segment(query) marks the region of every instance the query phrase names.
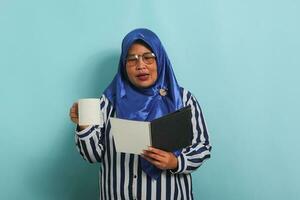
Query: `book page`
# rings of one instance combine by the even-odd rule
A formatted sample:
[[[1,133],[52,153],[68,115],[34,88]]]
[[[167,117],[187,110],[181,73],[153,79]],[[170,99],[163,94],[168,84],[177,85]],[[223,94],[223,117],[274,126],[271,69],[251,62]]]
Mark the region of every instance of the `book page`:
[[[143,150],[146,150],[151,145],[150,132],[150,122],[137,121],[131,120],[127,120],[116,118],[111,117],[110,119],[111,125],[111,129],[115,144],[117,153],[118,152],[120,152],[136,154],[141,154]]]

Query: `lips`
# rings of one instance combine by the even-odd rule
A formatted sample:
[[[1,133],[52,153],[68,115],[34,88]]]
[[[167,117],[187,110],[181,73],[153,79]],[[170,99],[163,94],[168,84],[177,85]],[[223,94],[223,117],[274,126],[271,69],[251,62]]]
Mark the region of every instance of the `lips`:
[[[144,73],[140,73],[142,74],[138,74],[136,77],[141,81],[146,81],[148,79],[149,75],[150,74]]]

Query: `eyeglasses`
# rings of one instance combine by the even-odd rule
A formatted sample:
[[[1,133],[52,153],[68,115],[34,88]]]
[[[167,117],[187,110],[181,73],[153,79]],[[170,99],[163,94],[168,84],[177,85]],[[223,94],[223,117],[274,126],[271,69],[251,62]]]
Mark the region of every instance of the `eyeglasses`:
[[[133,54],[135,55],[128,55],[128,57],[126,59],[126,64],[129,66],[136,66],[138,63],[139,57],[142,57],[143,62],[146,64],[151,64],[155,61],[156,57],[154,53],[150,52],[146,52],[148,53],[145,53],[141,55]]]

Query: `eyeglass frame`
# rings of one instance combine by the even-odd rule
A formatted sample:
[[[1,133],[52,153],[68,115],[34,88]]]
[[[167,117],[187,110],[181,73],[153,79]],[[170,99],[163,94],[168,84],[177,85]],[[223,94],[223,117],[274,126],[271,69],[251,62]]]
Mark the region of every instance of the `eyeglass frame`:
[[[142,61],[146,64],[150,64],[149,65],[155,62],[154,61],[155,59],[156,61],[156,55],[152,52],[145,52],[145,53],[141,55],[135,54],[131,54],[126,57],[125,62],[126,60],[126,66],[128,63],[128,61],[134,61],[134,64],[129,64],[129,66],[137,66],[138,62],[140,57],[142,57]],[[151,61],[150,63],[146,61],[145,63],[146,58],[145,60],[145,55],[149,55],[153,56],[149,58],[154,58],[154,59],[152,63]],[[130,60],[128,58],[130,57],[135,59],[133,60],[134,59]]]

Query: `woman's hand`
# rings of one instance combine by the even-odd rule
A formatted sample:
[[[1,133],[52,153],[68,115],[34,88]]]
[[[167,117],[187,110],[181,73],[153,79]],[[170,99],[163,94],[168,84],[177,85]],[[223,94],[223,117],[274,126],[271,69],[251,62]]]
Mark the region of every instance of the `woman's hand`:
[[[69,115],[72,122],[78,125],[79,124],[78,111],[78,104],[79,103],[75,102],[70,109]],[[82,130],[88,127],[89,126],[79,126],[79,129]]]
[[[163,170],[170,169],[176,169],[178,165],[178,161],[176,156],[173,153],[164,151],[162,150],[151,147],[149,147],[148,150],[144,150],[142,156],[145,159],[154,165],[158,168]]]
[[[69,115],[72,122],[76,124],[80,123],[79,122],[78,117],[78,104],[79,103],[75,102],[70,109]]]

